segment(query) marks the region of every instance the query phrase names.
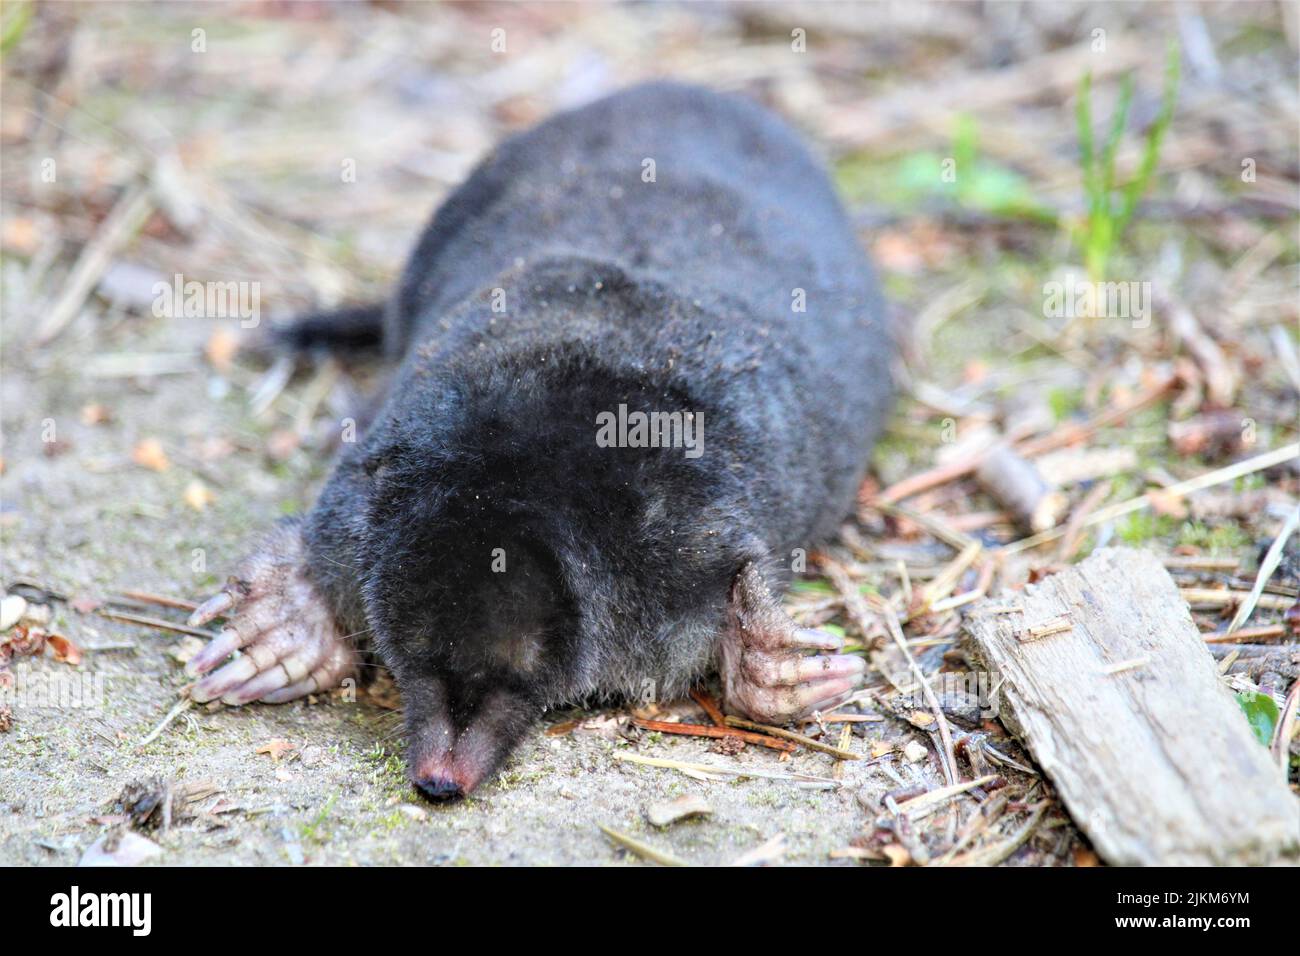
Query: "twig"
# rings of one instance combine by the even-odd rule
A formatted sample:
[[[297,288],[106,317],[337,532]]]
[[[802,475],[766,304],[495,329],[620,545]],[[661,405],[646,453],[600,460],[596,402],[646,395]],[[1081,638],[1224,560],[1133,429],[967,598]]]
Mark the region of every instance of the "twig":
[[[684,861],[621,832],[602,824],[597,824],[598,828],[612,841],[642,858],[660,865],[678,867],[687,865]]]
[[[159,724],[144,738],[140,741],[137,747],[142,748],[153,742],[169,724],[193,705],[193,701],[188,697],[180,700],[175,704]]]
[[[1300,455],[1300,443],[1294,443],[1158,490],[1160,497],[1165,500],[1182,497],[1286,462]],[[1153,495],[1146,493],[1138,497],[1103,508],[1095,512],[1082,523],[1082,527],[1097,525],[1124,515],[1145,509],[1151,505]],[[1040,534],[1007,544],[997,551],[1001,554],[1015,554],[1057,539],[1065,533],[1063,528],[1054,528]]]
[[[728,715],[725,720],[727,726],[757,731],[800,744],[809,749],[828,754],[840,760],[859,760],[861,755],[840,747],[830,745],[798,733],[781,728],[754,722]]]
[[[1272,750],[1284,775],[1288,772],[1290,744],[1295,732],[1297,709],[1300,704],[1300,680],[1295,680],[1287,697],[1271,744]]]
[[[949,597],[965,573],[983,552],[983,545],[978,541],[972,540],[941,572],[922,589],[923,605],[931,605]]]
[[[793,752],[798,748],[792,743],[761,734],[747,732],[726,727],[681,723],[634,718],[633,722],[637,727],[654,732],[690,736],[716,738],[733,738],[784,752]]]
[[[992,866],[1005,860],[1030,838],[1049,805],[1049,801],[1043,800],[1038,804],[1026,823],[1007,840],[993,846],[974,850],[953,859],[947,865],[962,866]]]
[[[1060,633],[1065,633],[1073,630],[1073,625],[1066,615],[1061,615],[1040,624],[1028,627],[1022,632],[1016,634],[1017,639],[1023,642],[1033,641]]]
[[[842,563],[828,556],[823,555],[819,563],[842,598],[845,610],[849,618],[858,630],[864,643],[869,643],[871,639],[872,623],[867,603],[860,590],[850,577],[847,570]]]
[[[884,615],[889,633],[906,660],[913,674],[922,688],[925,697],[935,716],[943,748],[945,775],[950,785],[960,782],[953,746],[951,732],[947,719],[928,679],[909,649],[894,609],[887,601],[877,599],[876,603]]]
[[[1179,380],[1177,375],[1170,375],[1138,395],[1123,405],[1100,413],[1082,424],[1059,429],[1039,438],[1026,441],[1018,445],[1016,450],[1025,457],[1034,457],[1088,439],[1101,429],[1117,424],[1137,412],[1157,402],[1173,389]]]
[[[1146,666],[1150,664],[1150,658],[1145,656],[1115,663],[1107,666],[1101,669],[1101,673],[1107,676],[1111,676],[1115,675]]]
[[[1300,523],[1300,506],[1296,506],[1289,515],[1262,562],[1252,588],[1247,598],[1242,602],[1227,629],[1228,634],[1235,632],[1250,616],[1259,602],[1265,586],[1280,562],[1286,544]]]
[[[906,507],[882,501],[878,501],[871,504],[882,513],[895,518],[902,518],[915,524],[936,538],[959,552],[977,541],[974,537],[956,529],[933,513],[922,513]]]
[[[183,610],[192,611],[198,607],[197,603],[185,600],[138,590],[122,590],[121,595],[135,601]]]
[[[726,719],[718,706],[711,696],[701,689],[691,689],[690,695],[706,713],[715,726],[723,727],[727,725]]]
[[[828,724],[833,723],[882,722],[887,719],[881,715],[875,714],[845,714],[835,713],[821,716],[821,722]]]
[[[1226,589],[1185,587],[1179,588],[1179,592],[1189,605],[1196,605],[1221,607],[1239,603],[1244,604],[1250,597],[1252,592]],[[1269,610],[1286,610],[1295,603],[1294,599],[1277,595],[1261,595],[1256,600],[1256,606]]]
[[[1174,570],[1233,571],[1240,565],[1240,558],[1221,558],[1205,556],[1183,556],[1175,555],[1162,558],[1162,562],[1167,569]]]
[[[1064,535],[1057,551],[1057,560],[1062,563],[1068,563],[1074,556],[1080,543],[1083,523],[1110,493],[1111,483],[1107,481],[1100,481],[1089,491],[1071,515],[1065,527]]]
[[[146,615],[137,615],[122,611],[116,611],[104,608],[96,608],[95,613],[110,619],[154,628],[167,630],[208,639],[217,637],[217,633]]]
[[[724,776],[772,780],[805,786],[813,786],[820,789],[837,789],[842,786],[841,782],[831,778],[799,773],[789,773],[750,768],[686,762],[663,758],[653,758],[631,753],[616,753],[612,754],[616,760],[698,774],[714,774]]]
[[[63,285],[63,292],[48,309],[34,336],[35,345],[43,346],[58,336],[75,317],[120,248],[134,236],[154,209],[148,186],[136,184],[128,188],[102,223],[94,239],[84,248]]]
[[[959,839],[937,863],[941,866],[950,865],[953,859],[968,845],[1003,815],[1010,800],[1004,793],[998,793],[980,807],[978,812],[967,822]]]
[[[1054,485],[1046,480],[1036,465],[1003,443],[999,443],[986,452],[976,473],[976,480],[995,500],[1008,510],[1021,528],[1032,533],[1043,531],[1058,524],[1068,505],[1068,499]]]
[[[838,744],[839,749],[847,751],[852,740],[853,724],[845,722],[842,728]],[[841,761],[834,765],[831,772],[833,777],[838,780],[842,780],[845,769],[845,763]]]
[[[1204,641],[1208,644],[1231,643],[1245,643],[1285,636],[1289,633],[1285,625],[1279,624],[1250,628],[1244,628],[1232,633],[1216,632],[1203,635]]]
[[[1018,444],[1014,449],[1023,457],[1033,457],[1086,439],[1101,429],[1115,424],[1163,398],[1177,384],[1178,376],[1172,375],[1133,398],[1130,402],[1098,414],[1085,423],[1056,430],[1050,434]],[[877,506],[895,503],[935,487],[974,473],[983,461],[984,453],[979,453],[970,457],[925,471],[902,480],[882,491],[871,504]]]
[[[1222,349],[1215,340],[1206,333],[1195,316],[1187,306],[1175,297],[1167,293],[1161,296],[1168,321],[1169,328],[1178,343],[1184,347],[1200,369],[1206,384],[1206,394],[1210,404],[1222,408],[1228,408],[1232,406],[1239,384],[1239,373],[1229,362]]]
[[[987,785],[998,779],[997,774],[988,774],[972,780],[933,790],[898,804],[898,813],[905,813],[914,820],[919,819],[933,812],[949,800],[970,790]]]

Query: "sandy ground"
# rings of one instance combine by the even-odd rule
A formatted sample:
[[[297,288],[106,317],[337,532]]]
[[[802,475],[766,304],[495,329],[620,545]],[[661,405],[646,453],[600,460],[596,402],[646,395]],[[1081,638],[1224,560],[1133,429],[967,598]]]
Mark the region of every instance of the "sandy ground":
[[[199,599],[217,587],[258,532],[280,516],[308,508],[352,404],[349,378],[331,383],[304,370],[266,411],[249,409],[265,362],[212,360],[241,330],[238,318],[154,318],[149,309],[151,282],[173,276],[257,282],[264,316],[338,299],[383,294],[421,221],[498,135],[568,103],[660,70],[736,86],[765,64],[803,65],[761,31],[746,55],[732,18],[656,9],[609,11],[561,30],[562,16],[520,8],[432,8],[422,18],[357,7],[332,17],[227,18],[165,5],[148,12],[108,3],[43,12],[24,37],[18,72],[7,78],[6,130],[31,149],[9,152],[5,213],[10,237],[30,224],[36,259],[63,260],[96,232],[62,237],[31,207],[83,203],[100,220],[139,168],[165,194],[160,165],[177,159],[202,213],[189,226],[173,206],[115,255],[108,283],[121,296],[90,295],[49,345],[32,344],[68,273],[9,260],[4,275],[2,544],[4,582],[31,581],[74,600],[134,589]],[[695,740],[647,738],[637,745],[607,733],[533,734],[500,775],[467,802],[446,808],[423,804],[405,782],[397,716],[370,703],[335,700],[185,714],[146,747],[138,744],[171,708],[186,680],[176,654],[183,636],[111,621],[57,601],[51,627],[86,649],[80,668],[43,658],[18,660],[13,729],[0,736],[0,863],[73,864],[109,828],[122,787],[149,778],[217,788],[198,808],[217,812],[149,835],[162,846],[161,863],[615,863],[629,858],[599,833],[597,823],[645,836],[644,807],[653,800],[701,791],[716,812],[649,838],[687,861],[723,863],[784,833],[787,861],[821,863],[861,831],[868,816],[858,801],[899,785],[878,767],[852,764],[835,792],[756,780],[702,782],[671,770],[617,763],[616,751],[825,775],[834,761],[825,756],[719,755]],[[91,707],[48,707],[31,689],[53,679],[89,695]],[[509,55],[488,52],[489,29],[500,22],[509,30]],[[298,748],[277,760],[257,749],[278,739]],[[53,183],[32,176],[48,155],[57,165]],[[907,734],[892,723],[872,726],[872,736]],[[167,461],[138,460],[154,441]],[[204,31],[205,48],[185,47],[195,28]]]
[[[465,804],[447,808],[422,804],[405,783],[397,716],[372,704],[334,699],[209,713],[196,707],[143,749],[138,744],[170,709],[186,679],[174,653],[184,636],[117,623],[60,605],[52,626],[86,649],[85,663],[75,670],[48,657],[17,662],[24,687],[77,675],[92,698],[84,709],[16,705],[14,728],[0,739],[0,862],[73,863],[104,828],[90,819],[108,813],[125,783],[156,776],[184,783],[211,781],[232,810],[159,836],[168,863],[399,863],[602,862],[620,859],[595,824],[641,833],[646,803],[690,791],[704,792],[717,810],[712,819],[675,828],[659,842],[688,860],[725,861],[782,831],[793,859],[820,860],[855,833],[865,817],[854,796],[859,786],[890,781],[867,767],[853,766],[839,792],[817,792],[757,781],[700,783],[669,770],[619,764],[613,753],[632,746],[580,731],[558,738],[534,734],[498,778]],[[34,377],[7,369],[3,391],[16,460],[6,468],[5,579],[31,579],[71,596],[105,594],[131,588],[176,595],[201,595],[221,579],[216,570],[192,572],[195,549],[204,550],[208,569],[229,568],[252,532],[306,501],[327,456],[298,452],[274,475],[266,473],[259,451],[232,452],[199,468],[216,499],[200,513],[183,499],[194,472],[180,461],[198,462],[214,435],[239,441],[243,398],[207,399],[217,376],[205,371],[167,377],[144,388],[79,379],[71,367]],[[148,431],[178,463],[161,473],[140,467],[128,459],[138,436]],[[664,740],[633,748],[653,756],[733,762],[692,741]],[[773,755],[746,753],[738,764],[824,775],[833,763],[829,757],[801,756],[782,766]],[[51,457],[40,454],[36,411],[57,421],[68,450]],[[82,426],[78,410],[95,401],[112,405],[115,425]],[[286,740],[300,751],[277,760],[255,750],[273,740]],[[172,349],[183,345],[168,329],[159,329]]]
[[[885,791],[941,784],[934,759],[846,762],[840,788],[816,790],[764,779],[699,781],[676,770],[620,763],[618,753],[826,776],[834,763],[826,755],[718,754],[699,741],[647,735],[630,742],[607,725],[548,737],[543,729],[590,713],[553,714],[491,783],[461,805],[424,805],[406,785],[397,716],[361,697],[214,711],[192,708],[146,746],[139,745],[179,698],[185,638],[73,609],[128,588],[198,600],[217,588],[261,528],[309,506],[363,384],[307,366],[264,408],[253,407],[268,363],[228,351],[243,330],[238,318],[163,318],[151,313],[152,283],[173,277],[257,283],[263,323],[302,308],[383,295],[422,221],[497,138],[554,110],[643,78],[666,74],[753,93],[783,111],[830,156],[863,133],[865,181],[881,137],[855,108],[901,83],[922,91],[950,76],[959,50],[975,72],[1044,52],[1049,35],[1087,39],[1092,19],[1045,5],[1024,16],[997,4],[989,25],[967,22],[974,7],[881,9],[878,24],[836,5],[801,8],[639,5],[590,9],[571,22],[560,5],[269,7],[227,18],[216,5],[45,4],[6,63],[2,121],[4,258],[0,271],[1,578],[8,587],[23,580],[63,595],[50,626],[85,650],[79,668],[44,657],[15,664],[23,687],[70,680],[91,693],[93,707],[42,706],[33,694],[15,699],[13,728],[0,735],[0,864],[72,864],[112,826],[116,798],[127,784],[156,777],[180,787],[208,784],[202,815],[150,833],[165,864],[621,863],[630,859],[597,829],[609,825],[694,863],[726,863],[783,833],[785,862],[822,864],[870,826]],[[142,230],[109,250],[110,266],[48,342],[39,342],[78,259],[134,184],[148,182],[156,203]],[[953,254],[946,240],[877,237],[876,254],[913,277],[894,297],[910,313],[969,278],[965,262],[931,280],[934,264]],[[1070,862],[1082,842],[1057,809],[1014,862]],[[657,832],[643,818],[648,803],[686,793],[705,794],[714,814]],[[851,745],[861,752],[926,736],[895,719],[871,724]],[[1071,114],[1057,104],[1031,106],[1023,121],[1050,116],[1061,155],[1071,149]],[[1075,187],[1070,166],[1046,148],[1033,154],[1035,177]],[[1002,316],[996,297],[959,327],[986,346],[981,316]],[[915,106],[899,110],[900,151],[935,139],[905,124]],[[812,55],[791,50],[791,25],[808,28]],[[1029,141],[990,129],[990,148]],[[489,50],[492,29],[506,28],[506,52]],[[281,756],[259,752],[276,740],[293,747]],[[1248,229],[1234,255],[1259,241]],[[950,369],[972,353],[952,349]]]
[[[463,805],[425,805],[405,783],[398,717],[370,702],[327,698],[311,703],[187,712],[146,747],[138,744],[170,709],[187,680],[175,656],[185,636],[114,622],[58,602],[50,629],[68,635],[87,652],[79,669],[46,657],[15,661],[20,682],[12,730],[0,737],[0,863],[73,863],[108,828],[93,819],[111,815],[123,785],[157,776],[180,784],[211,783],[221,791],[201,805],[219,812],[156,835],[164,863],[543,863],[614,862],[624,858],[597,829],[597,823],[644,836],[646,804],[694,791],[705,794],[716,813],[649,838],[684,859],[705,863],[725,862],[783,832],[790,861],[821,862],[860,831],[868,816],[857,800],[898,786],[877,767],[851,764],[836,792],[757,780],[700,782],[672,770],[618,763],[619,750],[672,759],[827,775],[833,760],[804,754],[784,763],[770,753],[719,756],[693,740],[645,738],[640,745],[583,729],[555,738],[536,732],[496,779]],[[285,462],[268,463],[242,391],[214,400],[226,380],[207,367],[142,383],[81,377],[76,358],[36,372],[7,366],[3,380],[6,435],[4,579],[35,581],[72,599],[136,589],[195,598],[215,588],[257,530],[308,503],[330,453],[294,451]],[[158,347],[182,353],[199,348],[208,331],[200,325],[180,330],[159,321],[101,339],[103,350]],[[52,680],[85,695],[86,707],[50,707],[34,692]],[[136,465],[130,455],[144,438],[158,439],[171,463],[164,472]],[[95,403],[112,408],[111,424],[83,425],[80,410]],[[186,501],[185,490],[197,479],[213,494],[201,512]],[[55,421],[59,451],[42,454],[41,425]],[[277,760],[256,750],[277,739],[298,748]],[[893,722],[870,725],[872,738],[908,736]],[[306,374],[289,392],[299,394],[312,382]],[[547,724],[565,723],[575,714],[560,714]]]

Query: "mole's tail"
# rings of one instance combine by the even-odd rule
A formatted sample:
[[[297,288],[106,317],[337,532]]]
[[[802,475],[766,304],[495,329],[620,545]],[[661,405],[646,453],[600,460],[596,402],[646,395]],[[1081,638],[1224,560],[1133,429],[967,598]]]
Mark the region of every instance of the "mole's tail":
[[[341,308],[336,310],[303,314],[288,325],[274,331],[274,337],[281,346],[295,351],[362,352],[378,351],[383,343],[383,319],[386,306],[383,302],[366,305]]]

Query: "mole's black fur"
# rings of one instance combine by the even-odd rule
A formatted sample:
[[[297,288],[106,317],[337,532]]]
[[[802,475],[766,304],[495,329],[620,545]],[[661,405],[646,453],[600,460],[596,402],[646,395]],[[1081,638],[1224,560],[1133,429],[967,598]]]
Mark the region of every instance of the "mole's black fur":
[[[310,578],[347,633],[368,632],[404,692],[415,777],[429,793],[457,790],[447,774],[422,780],[421,762],[464,751],[482,779],[546,707],[601,694],[678,694],[714,666],[732,581],[751,562],[778,588],[792,552],[827,537],[849,511],[890,400],[890,344],[873,275],[826,176],[785,123],[746,101],[683,85],[653,83],[563,114],[503,143],[445,203],[422,236],[388,305],[349,310],[336,322],[317,316],[290,332],[293,342],[381,346],[401,363],[385,404],[361,441],[347,451],[303,527]],[[600,447],[596,416],[626,411],[692,413],[704,439],[698,458],[678,448]]]

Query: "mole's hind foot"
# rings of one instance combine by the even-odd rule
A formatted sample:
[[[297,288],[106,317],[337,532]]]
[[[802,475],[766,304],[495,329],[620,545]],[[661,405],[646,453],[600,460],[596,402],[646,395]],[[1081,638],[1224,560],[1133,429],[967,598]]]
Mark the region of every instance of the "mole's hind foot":
[[[340,631],[328,606],[305,574],[306,555],[298,526],[286,525],[276,528],[243,564],[222,591],[198,607],[188,622],[199,627],[217,618],[227,618],[222,633],[189,661],[187,671],[193,676],[206,675],[191,688],[190,698],[200,703],[218,699],[231,706],[257,701],[281,703],[338,685],[345,678],[357,674],[358,658],[355,650]]]
[[[828,632],[801,628],[784,612],[775,596],[770,593],[753,563],[741,570],[733,584],[726,631],[721,643],[721,673],[726,707],[763,723],[780,724],[830,709],[846,700],[864,681],[865,663],[861,658],[849,655],[806,654],[810,651],[833,651],[841,649],[843,640]]]

